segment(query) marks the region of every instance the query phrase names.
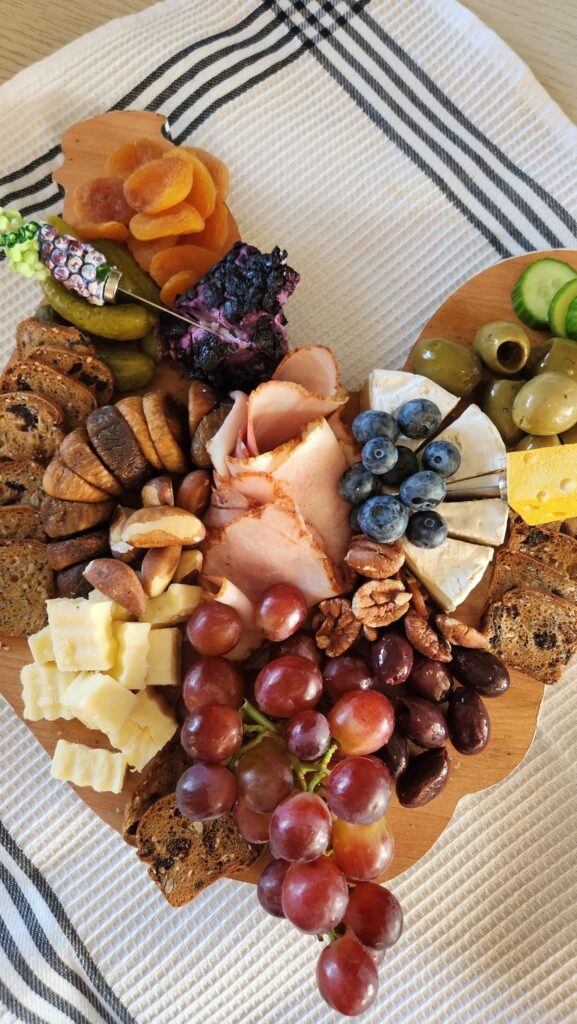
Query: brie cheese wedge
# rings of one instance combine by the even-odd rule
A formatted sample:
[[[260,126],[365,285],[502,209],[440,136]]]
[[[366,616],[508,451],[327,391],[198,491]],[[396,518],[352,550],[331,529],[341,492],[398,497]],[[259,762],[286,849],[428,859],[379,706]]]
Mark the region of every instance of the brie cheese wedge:
[[[462,415],[436,436],[433,440],[451,442],[458,450],[461,456],[461,464],[458,471],[447,481],[453,483],[500,471],[506,468],[506,447],[497,429],[488,417],[483,413],[479,407],[473,404],[466,409]],[[429,442],[420,442],[421,445]]]
[[[493,557],[493,548],[488,546],[473,544],[448,537],[441,546],[433,549],[427,549],[415,546],[404,538],[400,542],[404,550],[408,567],[422,583],[442,609],[447,612],[452,612],[463,602],[482,578]]]
[[[375,369],[369,375],[363,387],[361,395],[361,405],[363,410],[373,410],[386,412],[394,416],[401,406],[407,402],[416,399],[428,399],[437,405],[444,421],[457,405],[460,399],[424,376],[404,371],[394,371]],[[401,436],[398,442],[414,450],[424,443],[422,439],[411,439]]]
[[[448,527],[448,535],[458,539],[496,547],[501,545],[504,541],[508,522],[508,504],[499,498],[487,498],[476,500],[445,502],[438,506],[436,511],[444,517]]]

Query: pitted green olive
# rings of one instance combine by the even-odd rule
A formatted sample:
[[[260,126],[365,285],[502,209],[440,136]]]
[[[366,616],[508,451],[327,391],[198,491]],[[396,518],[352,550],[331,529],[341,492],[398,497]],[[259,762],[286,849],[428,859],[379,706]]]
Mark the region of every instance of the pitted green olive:
[[[549,351],[539,363],[535,371],[537,375],[547,372],[557,372],[565,374],[577,379],[577,344],[573,341],[561,338],[555,338]]]
[[[517,395],[513,405],[513,419],[516,425],[525,432],[541,436],[557,434],[567,430],[577,423],[577,381],[561,373],[546,372],[525,383]]]
[[[540,436],[528,434],[516,445],[516,450],[520,451],[525,450],[532,450],[542,448],[560,446],[561,442],[558,435]]]
[[[537,367],[543,358],[547,355],[551,348],[555,338],[550,338],[545,340],[539,341],[532,345],[530,354],[526,365],[524,369],[526,377],[530,377],[534,375]]]
[[[501,321],[495,321],[486,324],[476,332],[473,343],[474,350],[486,365],[494,372],[504,375],[512,375],[518,373],[527,363],[531,350],[531,343],[526,333],[520,325],[513,322]]]
[[[445,338],[420,339],[413,351],[413,371],[429,378],[455,395],[462,397],[468,396],[482,379],[482,364],[472,349]]]
[[[495,380],[489,387],[485,396],[482,408],[485,413],[497,428],[507,446],[514,446],[521,438],[524,432],[513,422],[512,410],[515,399],[518,393],[524,385],[524,381],[502,380]]]

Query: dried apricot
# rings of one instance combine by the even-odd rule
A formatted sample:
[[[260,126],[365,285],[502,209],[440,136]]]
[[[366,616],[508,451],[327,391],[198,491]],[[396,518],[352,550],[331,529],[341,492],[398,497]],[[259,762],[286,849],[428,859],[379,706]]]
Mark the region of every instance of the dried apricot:
[[[137,213],[130,221],[130,230],[136,239],[145,241],[183,233],[196,232],[202,232],[204,225],[204,220],[196,209],[188,203],[182,202],[162,213],[156,214]]]
[[[160,294],[161,298],[165,305],[172,306],[177,296],[182,294],[199,281],[203,275],[201,272],[194,270],[181,271],[170,277],[161,290]]]
[[[190,152],[202,162],[209,172],[212,178],[216,188],[216,195],[217,201],[224,201],[229,193],[230,185],[230,176],[227,166],[222,161],[205,150],[197,147],[191,147],[187,146],[180,149]]]
[[[124,195],[127,201],[134,210],[149,214],[162,213],[184,200],[191,190],[193,181],[193,166],[191,162],[171,157],[170,159],[157,159],[144,164],[131,174],[124,182]]]
[[[185,159],[191,163],[193,168],[193,181],[191,190],[185,199],[198,210],[205,220],[214,212],[216,201],[216,188],[210,173],[204,164],[192,153],[179,150],[164,155],[170,157]]]
[[[122,182],[112,177],[98,177],[85,182],[75,189],[73,198],[77,222],[95,224],[111,221],[116,221],[122,224],[128,224],[133,212],[125,197]]]
[[[152,259],[157,254],[174,247],[178,241],[178,235],[167,236],[163,238],[153,239],[149,241],[144,241],[137,239],[129,233],[126,243],[128,249],[133,257],[143,270],[149,271]]]
[[[221,251],[227,237],[229,228],[228,211],[224,203],[217,202],[214,211],[210,217],[206,219],[205,226],[195,237],[195,244],[211,250]]]
[[[152,258],[149,269],[150,275],[159,286],[163,286],[171,277],[179,272],[192,270],[198,271],[203,275],[220,260],[219,253],[194,245],[187,244],[168,248],[164,252],[159,252]]]
[[[222,250],[223,254],[229,253],[230,248],[237,242],[241,240],[241,235],[235,220],[227,206],[228,218],[228,232],[227,237],[223,245]]]
[[[106,162],[106,174],[111,177],[125,179],[144,163],[160,158],[171,144],[167,142],[156,141],[143,137],[137,139],[130,143],[123,144],[109,155]]]
[[[74,229],[79,238],[85,241],[92,241],[96,239],[110,239],[122,242],[126,240],[128,236],[128,228],[123,224],[117,221],[106,221],[99,223],[84,223],[75,225]]]

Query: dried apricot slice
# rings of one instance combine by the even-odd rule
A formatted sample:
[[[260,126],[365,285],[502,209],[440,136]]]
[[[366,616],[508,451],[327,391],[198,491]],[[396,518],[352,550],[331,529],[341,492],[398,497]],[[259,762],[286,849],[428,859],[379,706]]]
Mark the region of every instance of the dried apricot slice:
[[[192,270],[181,271],[170,277],[161,290],[160,294],[161,298],[165,305],[172,306],[177,296],[182,294],[199,281],[203,275],[200,271]]]
[[[223,254],[229,253],[230,248],[237,242],[241,240],[240,232],[237,224],[233,216],[227,206],[228,218],[228,232],[227,237],[223,245],[222,250]]]
[[[73,197],[77,221],[81,223],[102,223],[112,221],[128,224],[133,212],[125,197],[122,182],[112,177],[99,177],[84,182],[75,189]]]
[[[230,178],[228,167],[219,159],[205,150],[198,147],[188,147],[180,147],[183,150],[191,153],[201,161],[210,173],[216,188],[216,194],[217,201],[224,201],[229,193],[230,185]]]
[[[170,144],[141,137],[129,143],[123,144],[109,155],[106,162],[106,175],[124,180],[143,164],[161,157]]]
[[[227,237],[229,228],[228,211],[224,203],[217,202],[214,211],[210,217],[206,219],[204,228],[196,235],[194,240],[195,244],[211,250],[221,251]]]
[[[180,150],[177,150],[173,153],[165,154],[165,158],[179,157],[188,160],[193,166],[193,181],[191,191],[185,199],[198,210],[205,220],[214,212],[216,201],[216,187],[208,169],[193,153]]]
[[[193,182],[193,163],[188,161],[171,157],[170,159],[157,159],[144,164],[131,174],[124,182],[124,196],[131,207],[136,211],[149,214],[157,214],[162,213],[186,199],[191,190]]]
[[[128,249],[133,257],[143,270],[149,272],[152,259],[156,255],[166,250],[175,247],[178,241],[178,235],[173,235],[147,241],[136,239],[133,235],[129,233],[126,243]]]
[[[193,270],[198,271],[203,275],[220,260],[219,253],[194,245],[176,245],[153,256],[149,269],[150,275],[157,284],[162,287],[171,277],[179,272]]]
[[[92,241],[96,239],[109,239],[122,242],[126,240],[128,236],[128,228],[123,224],[117,221],[106,221],[99,223],[84,223],[75,225],[74,229],[79,238],[85,241]]]
[[[130,230],[137,240],[147,240],[161,238],[166,236],[192,232],[202,232],[204,225],[204,220],[196,209],[188,203],[182,202],[162,213],[156,214],[137,213],[130,221]]]

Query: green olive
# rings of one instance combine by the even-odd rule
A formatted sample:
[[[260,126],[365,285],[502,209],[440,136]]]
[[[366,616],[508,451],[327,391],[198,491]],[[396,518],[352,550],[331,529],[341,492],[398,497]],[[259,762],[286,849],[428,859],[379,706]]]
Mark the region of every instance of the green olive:
[[[565,444],[577,444],[577,424],[572,427],[561,434],[561,442]]]
[[[473,348],[488,368],[499,374],[512,375],[518,373],[527,363],[531,350],[531,343],[526,333],[520,325],[512,322],[502,321],[495,321],[486,324],[476,332],[473,343]]]
[[[525,375],[529,377],[533,376],[539,363],[547,355],[551,348],[555,338],[548,339],[539,341],[533,344],[531,350],[527,363],[524,369]]]
[[[561,373],[546,372],[525,383],[515,398],[513,409],[513,419],[516,425],[528,433],[543,436],[557,434],[569,429],[577,422],[577,381]]]
[[[559,446],[562,444],[557,435],[540,436],[536,435],[528,434],[516,445],[516,450],[520,451],[525,450],[532,450],[540,448]]]
[[[512,411],[514,401],[518,393],[524,385],[524,381],[504,380],[495,380],[490,385],[485,396],[482,408],[485,413],[497,428],[503,440],[507,446],[514,446],[521,438],[524,432],[513,422]]]
[[[577,379],[577,344],[573,341],[561,338],[555,338],[549,351],[539,363],[535,371],[536,375],[551,371],[566,374]]]
[[[444,338],[420,339],[413,351],[413,371],[432,380],[452,393],[461,397],[468,396],[479,383],[482,377],[482,366],[478,357],[471,348],[460,345],[453,341]]]

